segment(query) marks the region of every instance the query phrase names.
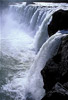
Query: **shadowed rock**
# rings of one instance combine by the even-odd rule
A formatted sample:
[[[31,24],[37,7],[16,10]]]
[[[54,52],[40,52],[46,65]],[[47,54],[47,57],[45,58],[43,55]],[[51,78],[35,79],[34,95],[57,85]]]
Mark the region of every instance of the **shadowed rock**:
[[[51,59],[47,62],[44,68],[41,73],[42,73],[44,84],[44,89],[46,89],[46,96],[41,100],[53,100],[55,98],[59,99],[58,98],[65,100],[67,100],[68,99],[68,36],[66,36],[62,38],[62,40],[61,44],[57,53],[57,55],[56,55]],[[60,84],[57,84],[58,81]],[[66,98],[67,96],[67,99]]]
[[[42,100],[58,100],[56,99],[64,100],[68,100],[68,90],[64,87],[62,87],[64,86],[59,83],[56,83],[54,87],[53,87],[51,91],[50,90]]]
[[[54,34],[59,30],[67,30],[68,28],[68,10],[63,10],[61,9],[57,11],[52,15],[52,20],[48,26],[48,32],[49,36],[53,35]]]

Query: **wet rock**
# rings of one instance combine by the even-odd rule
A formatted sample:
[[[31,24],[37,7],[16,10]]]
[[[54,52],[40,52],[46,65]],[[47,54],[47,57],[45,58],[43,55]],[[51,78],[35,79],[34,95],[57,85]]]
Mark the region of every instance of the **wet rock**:
[[[62,84],[58,83],[56,83],[54,87],[53,87],[51,91],[50,90],[42,100],[55,100],[53,99],[58,100],[56,99],[68,100],[68,90],[65,88],[64,88]]]
[[[30,1],[29,1],[25,3],[27,4],[25,5],[34,4],[34,2]]]
[[[54,34],[59,30],[67,30],[68,28],[68,10],[63,10],[61,9],[57,11],[52,15],[52,20],[48,26],[48,32],[49,36],[53,35]]]
[[[41,100],[53,100],[53,98],[58,98],[56,99],[61,98],[59,99],[65,98],[62,100],[67,100],[66,97],[68,97],[68,35],[64,37],[63,36],[61,44],[57,53],[54,57],[47,62],[44,68],[41,72],[41,73],[43,77],[44,85],[44,89],[46,89],[46,96]],[[58,81],[60,84],[57,84]],[[63,92],[64,90],[65,92],[66,93]],[[60,91],[59,89],[60,87]]]

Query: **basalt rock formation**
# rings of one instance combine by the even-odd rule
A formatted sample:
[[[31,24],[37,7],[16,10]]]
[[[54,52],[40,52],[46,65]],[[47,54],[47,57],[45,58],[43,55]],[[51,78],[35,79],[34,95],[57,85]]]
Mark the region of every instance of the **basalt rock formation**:
[[[59,30],[67,30],[68,28],[68,10],[63,10],[61,9],[59,10],[54,13],[53,12],[52,19],[52,20],[48,26],[48,32],[49,36],[53,35],[54,34]]]
[[[57,99],[68,100],[68,35],[64,37],[63,37],[61,41],[61,44],[58,51],[56,55],[47,62],[44,68],[41,72],[41,73],[43,77],[44,85],[44,89],[46,89],[46,94],[44,98],[41,100],[51,100],[55,99],[53,100]]]

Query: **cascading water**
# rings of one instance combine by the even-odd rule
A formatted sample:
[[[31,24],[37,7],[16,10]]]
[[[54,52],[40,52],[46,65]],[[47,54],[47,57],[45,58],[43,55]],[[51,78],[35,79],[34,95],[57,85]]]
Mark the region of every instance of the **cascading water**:
[[[56,3],[56,7],[55,4],[51,4],[49,8],[48,6],[50,5],[48,3],[47,6],[43,7],[43,5],[33,4],[28,5],[22,4],[17,4],[13,5],[10,5],[10,7],[5,9],[6,10],[2,10],[2,15],[0,16],[1,22],[0,24],[1,28],[1,34],[0,32],[1,37],[0,46],[1,44],[0,51],[0,77],[0,100],[41,100],[43,97],[45,93],[43,86],[44,85],[42,77],[40,72],[43,68],[48,60],[56,54],[59,46],[61,42],[61,37],[64,36],[64,35],[58,32],[54,35],[49,38],[47,29],[48,27],[48,23],[50,22],[52,13],[58,9],[63,8],[67,9],[67,4],[66,6],[62,4],[61,8],[59,4],[59,8],[57,4]]]

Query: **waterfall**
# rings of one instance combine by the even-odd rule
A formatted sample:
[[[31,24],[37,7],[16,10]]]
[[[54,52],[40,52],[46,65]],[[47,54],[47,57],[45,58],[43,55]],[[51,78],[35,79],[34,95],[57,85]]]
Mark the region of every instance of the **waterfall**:
[[[37,21],[39,13],[39,9],[37,9],[35,13],[34,13],[30,22],[31,28],[34,29],[35,29],[35,28]]]
[[[59,8],[57,3],[56,6],[53,4],[49,6],[50,5],[43,6],[36,4],[28,4],[30,5],[22,4],[13,4],[15,5],[10,5],[8,9],[3,10],[2,15],[2,24],[1,23],[0,26],[2,25],[1,35],[1,40],[0,45],[1,43],[0,54],[1,52],[0,61],[1,68],[0,66],[1,71],[0,76],[3,76],[1,77],[0,78],[1,79],[0,86],[0,99],[3,100],[25,100],[41,100],[45,94],[46,92],[43,87],[44,85],[41,73],[41,71],[44,67],[45,66],[47,61],[55,55],[56,55],[57,52],[60,44],[61,42],[61,38],[65,35],[61,34],[63,32],[58,32],[50,37],[49,38],[48,31],[48,25],[50,22],[52,18],[52,14],[58,9],[60,9],[60,6]],[[63,4],[62,7],[63,9]]]
[[[39,27],[39,30],[37,32],[35,36],[34,46],[35,45],[35,51],[36,51],[36,54],[39,50],[43,44],[48,39],[49,36],[48,36],[48,22],[49,22],[49,20],[51,18],[52,12],[50,13],[50,10],[49,13],[48,12],[40,27]],[[49,13],[50,13],[50,14]]]
[[[34,98],[35,96],[35,100],[41,100],[45,93],[45,92],[43,88],[43,84],[44,86],[43,81],[40,71],[41,73],[41,71],[46,64],[47,61],[56,54],[58,49],[61,42],[61,40],[62,34],[60,33],[58,34],[57,32],[56,34],[50,37],[42,46],[40,50],[37,55],[33,65],[32,66],[29,73],[28,78],[28,83],[29,81],[28,85],[29,84],[28,90],[29,88],[30,94],[31,92]]]

